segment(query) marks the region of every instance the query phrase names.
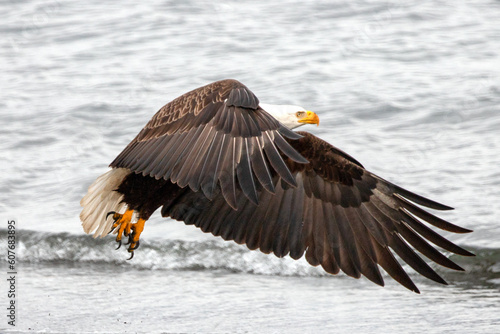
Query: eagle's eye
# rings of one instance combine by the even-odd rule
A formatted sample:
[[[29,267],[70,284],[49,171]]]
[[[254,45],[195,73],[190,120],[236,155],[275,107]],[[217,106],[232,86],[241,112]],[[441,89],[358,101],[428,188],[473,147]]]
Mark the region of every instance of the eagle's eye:
[[[297,111],[296,114],[297,117],[300,118],[304,117],[306,114],[306,112],[304,111]]]

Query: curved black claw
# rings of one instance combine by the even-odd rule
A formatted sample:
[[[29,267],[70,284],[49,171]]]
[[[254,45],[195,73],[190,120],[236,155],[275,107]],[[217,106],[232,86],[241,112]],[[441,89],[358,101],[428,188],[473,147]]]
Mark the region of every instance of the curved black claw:
[[[117,213],[115,211],[111,211],[107,213],[106,216],[106,220],[107,220],[109,215],[112,214],[113,214],[113,215]]]
[[[130,258],[126,259],[128,260],[131,260],[134,256],[134,252],[132,251],[131,250],[131,254]]]
[[[121,246],[122,244],[122,242],[120,239],[118,242],[119,244],[117,248],[114,250],[118,250]]]
[[[135,246],[136,247],[129,247],[129,251],[133,251],[137,249],[140,245],[140,241],[138,240]]]
[[[128,236],[129,238],[126,244],[124,245],[128,245],[131,244],[132,238],[133,240],[134,233],[130,233]]]

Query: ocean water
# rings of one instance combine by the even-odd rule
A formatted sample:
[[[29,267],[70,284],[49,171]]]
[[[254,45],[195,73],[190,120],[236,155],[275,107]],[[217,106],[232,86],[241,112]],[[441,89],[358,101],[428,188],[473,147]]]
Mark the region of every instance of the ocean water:
[[[467,1],[277,1],[124,1],[114,4],[97,1],[1,1],[0,44],[0,124],[1,175],[0,180],[0,250],[6,258],[8,219],[17,221],[17,327],[10,327],[6,322],[7,292],[6,278],[0,285],[1,333],[231,333],[350,333],[354,332],[411,333],[500,333],[500,24],[500,2],[491,0]],[[277,259],[207,235],[193,227],[161,218],[157,212],[147,224],[140,248],[131,262],[123,249],[116,251],[112,238],[94,239],[84,234],[79,223],[80,199],[95,179],[162,105],[187,91],[210,82],[231,77],[245,83],[265,103],[301,105],[320,114],[320,127],[302,127],[354,156],[371,171],[403,187],[456,208],[439,216],[475,232],[463,235],[444,235],[477,254],[475,258],[452,257],[467,270],[464,274],[436,268],[450,285],[437,285],[408,270],[423,294],[411,293],[387,277],[385,289],[344,275],[331,276],[301,260]],[[2,277],[7,277],[6,261],[2,261]]]

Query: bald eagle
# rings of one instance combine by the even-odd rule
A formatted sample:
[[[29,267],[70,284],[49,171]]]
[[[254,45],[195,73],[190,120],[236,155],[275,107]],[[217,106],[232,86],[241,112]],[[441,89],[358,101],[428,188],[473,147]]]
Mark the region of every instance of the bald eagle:
[[[308,132],[294,132],[290,130],[306,124],[320,124],[317,114],[297,106],[280,106],[260,104],[258,98],[242,83],[230,79],[215,82],[186,93],[162,107],[110,165],[111,170],[97,178],[81,201],[83,209],[80,216],[84,231],[102,237],[113,231],[120,246],[123,237],[128,237],[130,259],[138,247],[141,233],[147,220],[160,206],[162,215],[197,227],[206,232],[245,245],[250,249],[298,259],[305,255],[307,262],[314,266],[321,265],[326,272],[336,275],[341,270],[347,275],[358,278],[362,275],[380,286],[384,285],[379,266],[398,282],[412,291],[419,291],[393,253],[423,276],[440,283],[447,284],[415,251],[440,265],[456,270],[464,270],[427,242],[429,241],[447,251],[465,256],[474,255],[429,228],[427,224],[455,233],[466,233],[471,231],[448,222],[424,210],[420,206],[438,210],[453,209],[397,186],[368,171],[353,157]]]

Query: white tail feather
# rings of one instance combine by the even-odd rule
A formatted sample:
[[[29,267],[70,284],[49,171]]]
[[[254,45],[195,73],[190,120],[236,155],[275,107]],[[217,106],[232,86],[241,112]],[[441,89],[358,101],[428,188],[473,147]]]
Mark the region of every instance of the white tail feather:
[[[122,203],[123,195],[115,191],[124,179],[131,171],[124,168],[115,168],[98,177],[89,188],[87,193],[79,203],[83,208],[80,217],[84,231],[89,234],[94,232],[94,237],[102,237],[108,234],[111,228],[113,223],[111,218],[106,220],[106,214],[110,211],[121,213],[125,212],[127,207],[126,204]]]

